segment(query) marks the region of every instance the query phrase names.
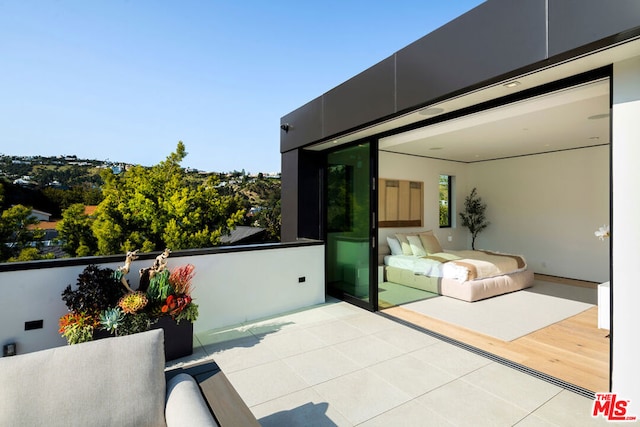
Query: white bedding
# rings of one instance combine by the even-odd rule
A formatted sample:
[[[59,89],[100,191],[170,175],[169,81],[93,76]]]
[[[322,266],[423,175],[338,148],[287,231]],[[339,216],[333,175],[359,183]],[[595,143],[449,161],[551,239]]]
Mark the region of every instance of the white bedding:
[[[386,255],[384,258],[385,265],[409,270],[416,274],[434,277],[439,277],[453,279],[459,282],[463,282],[475,279],[470,275],[472,274],[468,268],[454,262],[447,262],[443,263],[433,259],[409,255]],[[474,259],[474,263],[476,267],[475,274],[484,269],[489,272],[494,270],[491,263],[475,257],[472,251],[445,251],[444,253],[436,254],[452,261]],[[508,273],[520,271],[526,269],[526,264],[524,268],[518,268],[514,267]],[[492,277],[497,274],[488,274],[481,274],[480,278],[485,278]],[[486,253],[479,258],[487,258]]]
[[[412,271],[415,274],[419,274],[434,277],[444,277],[443,274],[442,268],[444,264],[437,261],[411,255],[386,255],[384,258],[385,265],[404,269]]]

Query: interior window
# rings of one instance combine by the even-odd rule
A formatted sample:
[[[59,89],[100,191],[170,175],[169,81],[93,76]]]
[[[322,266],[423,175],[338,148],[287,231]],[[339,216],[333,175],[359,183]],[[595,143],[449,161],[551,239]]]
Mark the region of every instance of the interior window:
[[[440,175],[439,180],[439,224],[441,228],[452,227],[452,207],[451,200],[453,181],[453,177],[449,175]]]

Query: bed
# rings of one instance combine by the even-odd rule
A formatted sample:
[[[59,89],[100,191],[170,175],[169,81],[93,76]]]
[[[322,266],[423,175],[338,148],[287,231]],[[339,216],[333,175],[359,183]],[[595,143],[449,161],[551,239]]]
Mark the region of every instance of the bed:
[[[489,251],[474,250],[454,251],[442,249],[436,237],[429,231],[420,233],[408,234],[400,233],[387,238],[388,246],[381,245],[381,256],[384,265],[386,281],[397,283],[407,286],[470,302],[476,301],[527,288],[532,286],[534,278],[533,272],[527,268],[526,260],[522,256]]]

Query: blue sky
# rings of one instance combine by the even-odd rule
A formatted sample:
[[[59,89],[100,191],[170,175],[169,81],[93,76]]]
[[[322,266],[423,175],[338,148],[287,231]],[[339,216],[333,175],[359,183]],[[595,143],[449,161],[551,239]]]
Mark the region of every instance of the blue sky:
[[[0,0],[0,155],[46,155],[75,154],[82,158],[130,162],[150,166],[164,159],[182,139],[189,154],[182,165],[208,171],[276,172],[280,170],[279,135],[280,118],[481,3],[477,0],[435,1],[376,1],[324,0],[320,2],[291,1],[65,0]]]

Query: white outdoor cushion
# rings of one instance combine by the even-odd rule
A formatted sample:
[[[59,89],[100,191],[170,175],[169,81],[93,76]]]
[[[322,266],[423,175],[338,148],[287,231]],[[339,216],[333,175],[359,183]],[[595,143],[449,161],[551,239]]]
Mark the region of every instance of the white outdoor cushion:
[[[192,376],[182,373],[170,379],[167,383],[167,392],[165,410],[165,414],[167,427],[218,427],[217,423],[211,414],[205,401],[202,395],[198,385]]]
[[[86,343],[66,346],[0,359],[0,425],[5,426],[164,426],[165,387],[164,364],[164,337],[162,329],[120,337],[103,339]]]

